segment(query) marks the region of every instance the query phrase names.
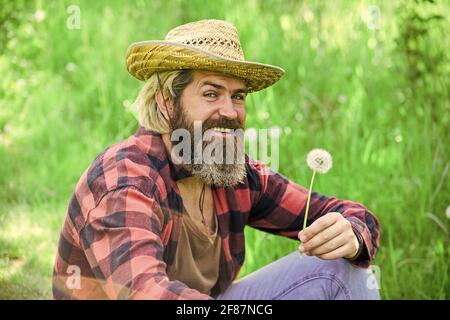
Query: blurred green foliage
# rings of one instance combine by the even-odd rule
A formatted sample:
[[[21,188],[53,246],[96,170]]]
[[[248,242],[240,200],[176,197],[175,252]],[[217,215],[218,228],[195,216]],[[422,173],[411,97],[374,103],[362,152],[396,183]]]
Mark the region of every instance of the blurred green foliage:
[[[282,129],[280,144],[280,172],[302,185],[308,186],[310,173],[303,159],[312,147],[324,147],[332,153],[335,164],[331,172],[316,181],[315,191],[363,203],[379,217],[382,225],[382,239],[379,254],[374,264],[380,266],[382,296],[386,299],[445,299],[450,297],[449,268],[449,221],[444,212],[450,204],[449,164],[450,68],[449,25],[450,7],[447,1],[381,1],[377,3],[379,21],[373,21],[374,8],[364,1],[217,1],[23,1],[0,1],[0,164],[0,298],[49,298],[51,271],[60,228],[71,193],[82,172],[105,147],[134,133],[138,123],[126,107],[131,105],[141,84],[127,74],[124,63],[125,48],[133,42],[150,39],[163,39],[168,30],[179,24],[205,18],[226,19],[237,26],[247,60],[259,61],[282,66],[287,71],[281,81],[271,88],[251,95],[248,100],[247,128],[278,127]],[[298,248],[295,242],[247,229],[247,254],[242,276]],[[68,28],[71,4],[80,8],[80,29]]]

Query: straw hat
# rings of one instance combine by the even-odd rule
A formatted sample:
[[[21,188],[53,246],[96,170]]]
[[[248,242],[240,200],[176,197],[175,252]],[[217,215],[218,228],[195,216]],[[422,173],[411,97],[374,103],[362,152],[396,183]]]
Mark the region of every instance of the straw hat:
[[[128,72],[139,80],[146,80],[155,72],[182,69],[191,69],[215,71],[227,74],[243,79],[247,84],[249,92],[257,91],[272,85],[279,80],[284,73],[282,68],[257,62],[245,61],[236,27],[231,23],[226,21],[209,19],[192,22],[177,27],[168,32],[164,40],[153,40],[134,43],[127,49],[126,62]]]

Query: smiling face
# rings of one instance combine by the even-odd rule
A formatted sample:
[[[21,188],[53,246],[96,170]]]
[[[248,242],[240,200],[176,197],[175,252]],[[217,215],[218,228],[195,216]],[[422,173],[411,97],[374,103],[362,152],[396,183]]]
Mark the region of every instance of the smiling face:
[[[211,128],[206,124],[214,122],[218,124],[222,121],[230,124],[235,123],[234,127],[244,127],[246,113],[245,110],[246,86],[244,81],[220,73],[203,71],[194,71],[192,81],[184,90],[181,97],[181,104],[188,107],[185,111],[189,121],[192,122],[198,120],[204,122],[204,127]]]
[[[186,129],[191,137],[191,155],[189,163],[185,163],[185,167],[192,171],[193,175],[198,175],[205,183],[224,187],[234,185],[243,180],[245,176],[245,168],[243,150],[243,131],[246,117],[245,100],[247,95],[245,81],[215,72],[199,71],[194,71],[191,83],[183,90],[179,104],[174,106],[174,111],[171,118],[173,130]],[[202,125],[202,149],[195,148],[196,139],[194,123]],[[196,163],[194,159],[199,156],[199,151],[202,152],[203,163]],[[177,142],[171,141],[174,147],[183,140]],[[216,148],[213,152],[206,154],[209,146],[209,150]]]

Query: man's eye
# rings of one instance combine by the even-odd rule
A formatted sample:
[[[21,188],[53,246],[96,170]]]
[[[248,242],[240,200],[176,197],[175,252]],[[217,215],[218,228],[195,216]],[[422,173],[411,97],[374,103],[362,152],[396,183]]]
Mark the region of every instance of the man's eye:
[[[235,95],[235,99],[236,98],[240,100],[245,100],[245,96],[243,95]]]
[[[209,92],[204,94],[205,97],[209,97],[212,98],[217,97],[216,93],[212,92]]]

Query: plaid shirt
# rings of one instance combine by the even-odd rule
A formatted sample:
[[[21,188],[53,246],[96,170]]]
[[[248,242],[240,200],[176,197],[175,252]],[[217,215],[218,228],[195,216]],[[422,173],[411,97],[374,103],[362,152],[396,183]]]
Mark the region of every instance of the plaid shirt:
[[[70,202],[62,229],[53,274],[53,294],[55,299],[210,299],[210,297],[190,288],[178,281],[171,281],[167,276],[165,268],[173,263],[179,235],[183,209],[182,201],[176,181],[190,175],[186,170],[170,161],[160,134],[141,128],[133,136],[109,147],[100,154],[80,178]],[[297,235],[302,226],[308,190],[246,156],[247,175],[243,183],[231,188],[212,187],[214,204],[217,214],[223,251],[220,260],[219,278],[211,293],[213,296],[225,290],[237,276],[244,261],[245,251],[244,227],[247,225],[266,232],[291,238],[298,241]],[[361,204],[312,192],[308,225],[318,218],[330,212],[339,212],[350,221],[355,232],[360,234],[364,243],[364,250],[352,264],[362,267],[368,267],[378,248],[380,232],[378,220]]]

